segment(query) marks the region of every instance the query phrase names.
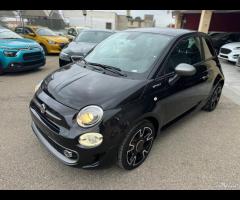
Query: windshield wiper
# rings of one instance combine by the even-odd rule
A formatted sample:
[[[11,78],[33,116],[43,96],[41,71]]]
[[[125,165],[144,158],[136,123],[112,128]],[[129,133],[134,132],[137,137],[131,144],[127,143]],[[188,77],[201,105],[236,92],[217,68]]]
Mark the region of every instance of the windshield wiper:
[[[112,66],[102,64],[98,63],[89,62],[85,61],[87,64],[97,66],[109,71],[110,71],[117,74],[121,76],[128,76],[125,74],[121,72],[123,71],[119,68]]]

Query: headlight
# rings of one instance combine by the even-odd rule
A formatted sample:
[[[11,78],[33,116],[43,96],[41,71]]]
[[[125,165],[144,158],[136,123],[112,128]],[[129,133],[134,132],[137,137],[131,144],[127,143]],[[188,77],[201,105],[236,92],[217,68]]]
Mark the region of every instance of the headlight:
[[[71,61],[70,56],[66,53],[62,51],[61,50],[60,57],[60,58],[67,61]]]
[[[17,51],[11,51],[5,50],[4,53],[5,56],[10,57],[15,57],[17,53]]]
[[[90,148],[99,146],[102,142],[103,141],[103,137],[102,134],[98,133],[94,133],[94,132],[92,133],[86,133],[80,136],[78,142],[79,140],[79,144],[85,147]]]
[[[103,114],[103,110],[98,106],[88,106],[84,108],[78,113],[76,120],[79,126],[84,127],[89,127],[93,126],[99,122],[102,118]]]
[[[34,91],[37,92],[37,91],[40,87],[43,81],[40,81],[35,87]]]
[[[48,41],[49,44],[56,44],[56,42],[52,41]]]

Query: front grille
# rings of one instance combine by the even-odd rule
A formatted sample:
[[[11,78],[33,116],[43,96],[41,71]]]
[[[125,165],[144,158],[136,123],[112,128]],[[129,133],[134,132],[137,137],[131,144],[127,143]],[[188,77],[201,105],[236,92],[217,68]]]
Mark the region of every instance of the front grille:
[[[42,113],[41,112],[41,111],[39,107],[40,106],[42,105],[40,104],[45,104],[46,108],[46,112],[47,111],[44,115],[46,119],[47,118],[51,121],[49,122],[55,123],[54,125],[58,127],[59,129],[59,127],[63,127],[68,129],[70,128],[64,117],[62,115],[51,108],[39,99],[40,98],[35,97],[33,101],[38,108],[38,112]]]
[[[55,142],[43,133],[39,127],[37,127],[38,129],[41,133],[44,138],[54,147],[57,151],[63,155],[64,155],[64,150],[65,150],[67,149],[63,147]],[[74,151],[68,149],[66,150],[71,151],[72,155],[73,156],[69,159],[78,159],[78,154]]]
[[[231,53],[231,50],[226,48],[221,48],[220,51],[220,53],[227,54]]]
[[[40,52],[33,52],[31,53],[27,53],[23,54],[23,59],[26,60],[38,60],[43,58],[43,54]]]
[[[59,133],[60,132],[60,128],[49,119],[48,119],[46,115],[42,114],[38,106],[34,103],[32,103],[31,107],[36,111],[41,119],[50,129],[56,133]]]
[[[27,62],[23,62],[22,65],[25,66],[32,66],[40,64],[38,65],[43,64],[44,64],[44,59],[42,59],[40,60],[33,61]]]
[[[80,56],[71,56],[72,61],[75,62],[79,61],[84,57]]]
[[[223,58],[228,58],[228,56],[222,55],[219,56]]]

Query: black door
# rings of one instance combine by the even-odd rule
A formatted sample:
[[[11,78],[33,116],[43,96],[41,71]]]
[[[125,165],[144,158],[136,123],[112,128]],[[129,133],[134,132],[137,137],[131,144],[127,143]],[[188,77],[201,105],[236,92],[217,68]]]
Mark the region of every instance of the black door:
[[[162,123],[163,125],[170,121],[192,108],[201,102],[204,98],[205,92],[207,86],[206,81],[208,81],[208,70],[203,59],[201,41],[199,37],[194,36],[181,39],[171,51],[171,52],[164,64],[163,69],[157,78],[150,84],[151,90],[151,98],[156,99],[155,112],[163,116]],[[181,77],[175,82],[171,82],[175,74],[174,68],[181,63],[185,63],[193,65],[196,69],[196,74],[192,76],[185,77]]]

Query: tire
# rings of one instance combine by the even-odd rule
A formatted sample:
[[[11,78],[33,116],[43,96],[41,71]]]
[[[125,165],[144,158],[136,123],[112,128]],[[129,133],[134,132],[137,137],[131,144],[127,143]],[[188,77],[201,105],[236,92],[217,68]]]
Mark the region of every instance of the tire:
[[[139,123],[130,130],[127,134],[118,150],[118,155],[117,162],[118,166],[126,170],[131,170],[136,168],[142,164],[145,160],[150,152],[156,133],[156,131],[152,123],[147,120],[144,120]]]
[[[217,106],[219,102],[221,96],[222,88],[223,87],[222,84],[218,84],[218,85],[213,92],[205,105],[202,109],[203,110],[210,112],[214,110],[215,110],[215,109]]]
[[[46,45],[40,44],[42,47],[45,53],[45,55],[48,55],[48,51],[46,47],[44,46]]]

